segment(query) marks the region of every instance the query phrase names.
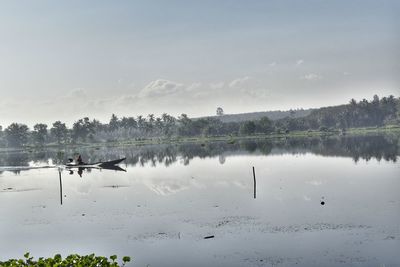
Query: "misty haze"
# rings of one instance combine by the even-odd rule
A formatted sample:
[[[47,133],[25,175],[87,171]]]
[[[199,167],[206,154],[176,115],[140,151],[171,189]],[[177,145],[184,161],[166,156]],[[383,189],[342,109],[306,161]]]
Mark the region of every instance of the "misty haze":
[[[0,266],[271,266],[386,266],[400,266],[400,179],[400,69],[399,2],[370,0],[332,1],[157,1],[81,2],[47,1],[3,1],[0,5]]]

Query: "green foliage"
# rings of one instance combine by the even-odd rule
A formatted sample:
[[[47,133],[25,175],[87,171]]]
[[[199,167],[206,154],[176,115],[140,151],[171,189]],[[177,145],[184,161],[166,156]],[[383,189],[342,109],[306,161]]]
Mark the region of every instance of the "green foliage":
[[[273,131],[274,129],[273,123],[268,117],[264,117],[257,121],[256,123],[256,127],[257,127],[256,131],[262,133],[269,133]]]
[[[396,121],[396,116],[400,102],[400,98],[397,99],[392,96],[379,98],[376,94],[371,101],[364,99],[358,103],[353,98],[348,105],[343,105],[318,109],[311,112],[309,116],[305,117],[305,126],[313,129],[317,129],[322,126],[330,128],[336,128],[343,129],[348,128],[371,127],[379,127],[392,122]]]
[[[79,120],[73,124],[72,132],[73,136],[73,140],[76,141],[80,139],[83,141],[86,141],[88,137],[92,136],[92,140],[93,139],[93,135],[95,132],[95,128],[93,122],[87,117],[84,118]]]
[[[65,124],[60,121],[55,121],[57,122],[54,122],[50,131],[52,138],[59,144],[65,143],[67,141],[68,131],[68,130]]]
[[[328,132],[329,128],[328,130],[328,127],[324,126],[320,126],[318,130],[322,132]]]
[[[0,147],[3,146],[5,146],[5,141],[3,137],[4,135],[3,129],[1,125],[0,126]]]
[[[5,135],[8,146],[13,147],[21,147],[27,144],[28,142],[29,134],[29,130],[28,126],[24,124],[12,123],[12,124],[8,126],[5,130]]]
[[[169,115],[165,113],[163,114],[162,115],[162,120],[163,124],[162,131],[165,136],[170,137],[173,133],[176,119],[172,116]]]
[[[256,125],[254,121],[248,121],[244,123],[243,123],[240,128],[240,133],[243,134],[250,134],[248,135],[254,134],[256,129]]]
[[[216,115],[219,116],[220,116],[224,115],[224,111],[223,110],[221,107],[218,107],[216,111]]]
[[[114,114],[113,113],[109,123],[109,129],[112,131],[116,130],[119,126],[119,121],[118,117]]]
[[[46,124],[39,123],[39,124],[34,125],[34,130],[32,133],[33,141],[38,144],[41,145],[43,145],[46,141],[48,133]]]
[[[35,260],[31,257],[29,252],[24,254],[24,259],[10,259],[4,262],[0,262],[0,267],[18,267],[22,266],[43,267],[51,267],[55,266],[66,267],[71,267],[76,266],[83,267],[87,266],[106,267],[115,267],[124,266],[131,261],[131,257],[125,256],[122,259],[122,265],[119,265],[117,261],[117,256],[115,255],[110,256],[109,258],[101,256],[96,256],[95,254],[85,255],[72,254],[63,259],[61,255],[59,254],[54,255],[54,257],[46,258],[41,257],[37,260]]]

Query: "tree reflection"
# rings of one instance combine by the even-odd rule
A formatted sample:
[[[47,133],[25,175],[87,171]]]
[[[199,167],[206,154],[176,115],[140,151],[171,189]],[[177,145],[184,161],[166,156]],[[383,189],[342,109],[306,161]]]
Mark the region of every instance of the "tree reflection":
[[[222,165],[228,159],[230,155],[237,155],[256,154],[263,155],[287,153],[298,154],[311,153],[324,156],[329,156],[351,157],[356,162],[363,160],[368,161],[372,159],[396,162],[400,152],[399,145],[399,136],[379,135],[372,136],[348,136],[293,138],[248,140],[242,140],[238,142],[212,142],[204,144],[191,143],[168,145],[169,144],[140,146],[116,147],[102,147],[94,149],[81,149],[79,152],[87,162],[105,161],[119,158],[126,157],[126,164],[143,166],[148,165],[154,167],[158,165],[170,166],[179,160],[185,165],[190,164],[191,160],[195,158],[217,158]],[[67,162],[68,158],[77,153],[76,149],[52,150],[46,150],[23,152],[0,153],[0,166],[29,166],[30,163],[41,164],[46,165],[50,160],[55,164],[63,164]]]

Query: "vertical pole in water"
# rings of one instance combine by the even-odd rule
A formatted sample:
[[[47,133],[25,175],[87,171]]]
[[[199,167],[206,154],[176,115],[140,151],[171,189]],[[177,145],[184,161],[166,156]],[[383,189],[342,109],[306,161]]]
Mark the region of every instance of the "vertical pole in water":
[[[62,183],[61,176],[61,172],[59,169],[59,174],[60,188],[60,198],[61,206],[63,204],[62,197]]]
[[[253,169],[253,173],[254,185],[254,199],[256,199],[256,179],[255,172],[255,168],[254,165],[252,169]]]

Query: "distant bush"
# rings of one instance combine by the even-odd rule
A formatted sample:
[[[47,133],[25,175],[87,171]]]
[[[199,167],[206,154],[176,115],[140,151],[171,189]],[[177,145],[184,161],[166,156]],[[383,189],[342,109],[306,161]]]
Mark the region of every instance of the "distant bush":
[[[119,265],[117,261],[117,256],[115,255],[110,256],[109,258],[101,256],[96,256],[93,254],[83,256],[76,254],[72,254],[63,259],[61,255],[57,253],[54,257],[46,258],[40,257],[37,261],[30,257],[30,253],[24,254],[24,259],[11,259],[7,261],[3,262],[0,261],[0,266],[5,267],[14,267],[25,266],[42,267],[61,266],[65,267],[82,266],[116,267],[125,266],[126,263],[130,262],[131,258],[125,255],[122,259],[122,265]]]
[[[328,127],[324,126],[320,126],[322,127],[319,127],[319,131],[322,132],[328,132],[329,131]]]

